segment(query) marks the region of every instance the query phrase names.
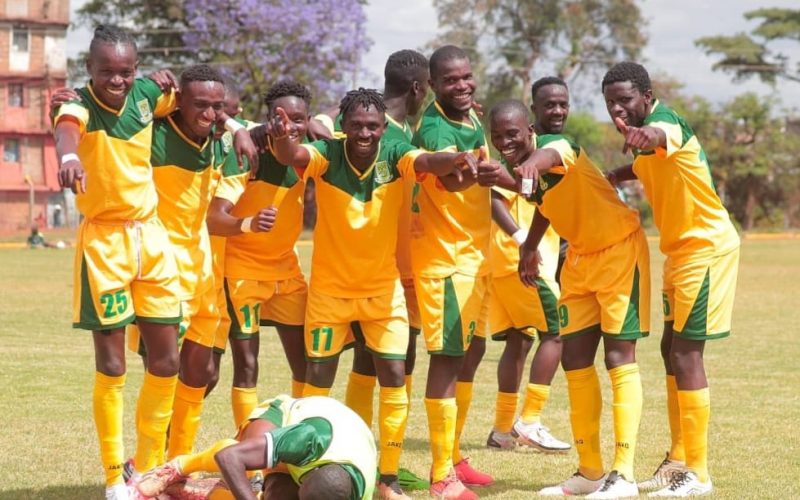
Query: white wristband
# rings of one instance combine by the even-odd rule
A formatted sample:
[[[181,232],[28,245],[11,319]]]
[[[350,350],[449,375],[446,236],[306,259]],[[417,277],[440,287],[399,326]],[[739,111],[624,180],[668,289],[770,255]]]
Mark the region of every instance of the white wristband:
[[[240,230],[244,233],[248,233],[252,232],[251,223],[253,219],[252,215],[251,217],[245,217],[242,221],[240,226]]]
[[[528,231],[525,229],[520,228],[522,229],[518,229],[515,233],[511,235],[511,238],[516,242],[518,246],[522,246],[526,240],[527,239]]]
[[[239,123],[233,118],[228,118],[225,122],[224,126],[226,130],[234,134],[238,131],[245,128],[245,126]]]
[[[521,181],[521,194],[524,195],[528,195],[532,194],[533,188],[533,179],[531,178],[523,178]]]
[[[80,160],[77,154],[73,153],[68,153],[61,156],[61,165],[69,161],[80,161]]]

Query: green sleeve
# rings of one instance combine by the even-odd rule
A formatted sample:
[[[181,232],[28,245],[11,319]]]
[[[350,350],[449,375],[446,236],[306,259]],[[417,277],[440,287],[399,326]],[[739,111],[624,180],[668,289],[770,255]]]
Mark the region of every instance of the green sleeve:
[[[267,468],[271,468],[280,463],[303,466],[319,459],[326,451],[332,440],[332,428],[328,420],[320,417],[313,417],[292,425],[270,431],[267,435]]]

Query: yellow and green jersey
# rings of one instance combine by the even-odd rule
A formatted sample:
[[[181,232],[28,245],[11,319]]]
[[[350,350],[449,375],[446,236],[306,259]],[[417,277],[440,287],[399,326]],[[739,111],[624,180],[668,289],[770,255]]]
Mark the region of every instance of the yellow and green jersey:
[[[419,175],[418,179],[420,187],[412,204],[414,230],[412,236],[412,264],[415,276],[431,278],[440,278],[449,276],[457,272],[468,275],[479,276],[489,273],[488,255],[490,243],[491,210],[490,189],[475,184],[461,192],[448,192],[437,177],[432,175]],[[484,130],[474,111],[470,112],[470,124],[451,121],[435,100],[425,111],[413,139],[413,144],[427,151],[472,152],[477,156],[480,148],[487,145]]]
[[[266,452],[267,470],[284,463],[295,482],[301,484],[306,473],[331,462],[340,465],[350,474],[353,486],[352,500],[366,500],[372,498],[374,490],[377,453],[372,433],[358,415],[341,403],[331,398],[319,396],[295,399],[283,394],[273,399],[262,402],[249,416],[248,420],[267,420],[277,427],[266,433],[267,445]]]
[[[218,190],[216,197],[224,198],[234,204],[231,214],[238,218],[253,216],[260,210],[273,205],[278,208],[278,215],[271,231],[248,233],[229,237],[226,246],[225,276],[229,278],[265,281],[277,281],[292,278],[301,274],[299,262],[294,247],[302,230],[305,182],[299,177],[294,168],[279,163],[270,150],[259,155],[259,167],[256,177],[241,184],[244,188],[242,193],[227,189],[223,194]]]
[[[532,197],[543,215],[550,220],[552,228],[569,243],[571,252],[578,254],[589,254],[605,249],[623,240],[641,227],[638,213],[623,203],[612,186],[583,150],[563,135],[549,134],[535,137],[536,149],[552,149],[559,154],[562,164],[540,175],[537,187]]]
[[[715,190],[707,157],[692,129],[676,112],[656,100],[650,114],[643,124],[661,129],[666,134],[666,148],[659,147],[654,151],[634,151],[633,170],[642,184],[653,210],[654,221],[660,232],[660,248],[664,254],[674,257],[690,255],[699,252],[724,253],[739,246],[739,238],[727,212]]]
[[[411,262],[411,204],[414,191],[418,190],[416,182],[416,176],[410,176],[404,179],[404,191],[403,198],[404,204],[401,209],[398,221],[398,230],[396,256],[398,269],[400,273],[401,279],[410,280],[413,276]],[[396,141],[410,143],[413,136],[413,129],[405,119],[401,124],[386,114],[387,126],[382,137],[382,142]]]
[[[121,110],[115,110],[107,106],[97,98],[92,89],[92,83],[83,88],[77,90],[81,100],[67,102],[58,109],[54,124],[68,116],[76,120],[80,128],[80,139],[77,152],[86,174],[86,192],[77,194],[76,203],[79,211],[88,219],[100,222],[113,222],[148,219],[156,214],[158,201],[153,181],[150,159],[153,130],[153,119],[165,116],[175,109],[176,102],[174,93],[164,94],[154,82],[148,79],[135,79]]]
[[[415,177],[414,162],[421,152],[408,143],[392,141],[381,141],[375,161],[363,172],[358,171],[347,158],[345,144],[347,139],[320,140],[305,146],[311,157],[303,177],[315,179],[318,213],[314,236],[310,286],[324,294],[340,298],[360,298],[391,294],[399,275],[396,262],[396,249],[399,217],[403,205],[406,179]]]
[[[501,277],[518,273],[519,247],[513,239],[495,223],[492,221],[492,244],[490,253],[491,271],[492,277]],[[512,218],[520,228],[529,229],[536,210],[535,205],[519,194],[496,186],[495,191],[502,196]],[[554,281],[557,267],[560,244],[560,237],[551,226],[546,231],[540,243],[538,248],[542,258],[540,273],[543,278]],[[503,160],[503,164],[513,176],[513,172]]]
[[[232,145],[232,140],[229,134],[217,140],[207,137],[203,144],[197,144],[183,134],[171,116],[161,120],[156,120],[153,129],[152,155],[153,175],[158,196],[158,215],[166,228],[176,256],[181,284],[181,299],[186,300],[206,291],[214,285],[210,244],[206,221],[208,207],[222,176],[241,175]]]

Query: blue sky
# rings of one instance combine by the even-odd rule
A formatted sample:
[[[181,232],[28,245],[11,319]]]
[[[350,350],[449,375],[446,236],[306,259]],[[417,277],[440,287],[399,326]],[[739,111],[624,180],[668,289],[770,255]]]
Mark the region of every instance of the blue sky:
[[[751,0],[642,0],[640,4],[648,23],[649,43],[643,52],[642,62],[652,74],[665,73],[684,82],[687,93],[700,95],[714,102],[723,102],[748,89],[762,95],[774,94],[781,99],[783,106],[794,110],[795,114],[800,113],[800,83],[780,82],[775,89],[754,80],[732,83],[730,75],[710,70],[714,60],[693,45],[695,39],[705,36],[746,32],[758,23],[745,21],[742,14],[761,5],[797,8],[797,0],[767,0],[762,3]],[[370,0],[367,8],[368,32],[374,43],[364,62],[364,67],[370,70],[360,85],[380,87],[380,77],[387,56],[396,50],[422,47],[437,34],[436,14],[431,0],[404,0],[400,9],[396,0]],[[68,55],[73,56],[89,43],[90,31],[82,27],[68,32]],[[800,60],[800,42],[781,46],[784,52],[790,54],[795,64]],[[593,109],[598,116],[605,114],[599,92],[596,99],[590,99],[582,105]],[[70,7],[74,11],[86,0],[73,0]]]

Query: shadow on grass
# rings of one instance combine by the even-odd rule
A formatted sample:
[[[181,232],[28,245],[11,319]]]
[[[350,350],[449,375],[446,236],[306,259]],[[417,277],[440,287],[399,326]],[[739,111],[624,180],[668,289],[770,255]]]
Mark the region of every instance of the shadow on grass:
[[[30,499],[43,500],[102,500],[104,493],[104,487],[100,484],[94,485],[80,485],[58,486],[51,486],[43,489],[37,488],[6,490],[8,491],[0,491],[0,500],[26,500]]]

